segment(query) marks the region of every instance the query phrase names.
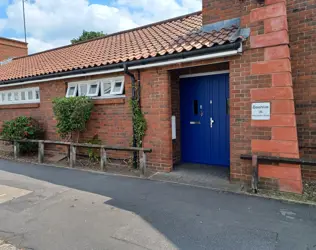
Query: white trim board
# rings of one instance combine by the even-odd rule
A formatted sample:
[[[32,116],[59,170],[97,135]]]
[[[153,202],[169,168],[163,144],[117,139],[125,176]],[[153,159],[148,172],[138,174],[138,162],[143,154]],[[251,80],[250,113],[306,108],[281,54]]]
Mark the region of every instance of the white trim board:
[[[153,63],[129,67],[130,70],[133,70],[149,68],[164,66],[189,62],[211,59],[237,55],[242,53],[241,49],[239,48],[238,50],[234,50],[228,51],[209,54],[198,56],[181,59],[180,59],[165,61],[157,63]],[[31,84],[36,83],[47,82],[57,80],[67,79],[81,77],[96,75],[107,74],[119,72],[123,72],[125,70],[123,69],[114,69],[112,70],[107,70],[88,73],[79,74],[60,77],[54,77],[45,79],[37,80],[33,80],[15,83],[10,84],[6,84],[0,85],[0,88],[8,87],[13,86],[17,86]]]
[[[224,70],[220,71],[206,72],[201,73],[191,74],[180,75],[179,78],[188,78],[195,77],[204,76],[215,75],[229,73],[229,70]]]

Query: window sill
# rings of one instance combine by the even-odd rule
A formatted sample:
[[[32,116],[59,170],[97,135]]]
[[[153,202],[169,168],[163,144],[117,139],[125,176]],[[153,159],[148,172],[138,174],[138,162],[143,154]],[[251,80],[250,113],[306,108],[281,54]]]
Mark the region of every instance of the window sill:
[[[92,99],[95,106],[96,105],[105,105],[120,104],[124,104],[125,102],[125,95],[120,95],[122,96],[105,97],[100,97],[94,98]]]
[[[0,105],[0,110],[7,109],[23,109],[36,108],[40,107],[40,103],[25,103],[23,104],[10,104]]]

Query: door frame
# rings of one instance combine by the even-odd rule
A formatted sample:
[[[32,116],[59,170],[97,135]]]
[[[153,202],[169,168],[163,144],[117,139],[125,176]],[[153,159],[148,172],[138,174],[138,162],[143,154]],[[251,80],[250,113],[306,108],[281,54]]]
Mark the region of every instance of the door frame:
[[[230,70],[221,70],[219,71],[205,72],[193,74],[184,74],[179,76],[179,79],[199,77],[204,76],[210,76],[215,75],[228,74],[228,83],[229,99],[230,97],[230,75]],[[228,134],[229,142],[229,161],[230,163],[231,154],[231,137],[230,126],[231,122],[230,117],[230,104],[229,107],[229,119],[228,123],[229,129],[229,136]],[[181,87],[181,82],[179,81],[179,90]],[[181,147],[181,154],[182,156],[182,143],[180,143]],[[181,106],[181,97],[180,99],[179,106]],[[181,131],[182,130],[182,126],[180,126]],[[229,164],[228,168],[230,169],[230,164]],[[180,111],[180,117],[181,115],[181,109]],[[182,157],[181,157],[181,161],[183,161]]]
[[[224,70],[220,71],[216,71],[208,72],[200,73],[192,74],[188,74],[180,75],[179,78],[181,79],[186,78],[190,78],[203,76],[216,75],[224,74],[228,73],[229,75],[230,71],[228,70]]]

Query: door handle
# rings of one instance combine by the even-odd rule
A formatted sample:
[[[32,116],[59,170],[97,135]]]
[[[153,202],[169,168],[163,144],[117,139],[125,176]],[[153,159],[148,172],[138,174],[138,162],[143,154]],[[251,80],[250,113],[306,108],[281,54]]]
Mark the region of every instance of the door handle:
[[[210,128],[214,127],[213,126],[214,121],[215,122],[212,118],[211,116],[210,118]]]
[[[197,124],[201,124],[200,121],[190,121],[191,126],[192,125]]]

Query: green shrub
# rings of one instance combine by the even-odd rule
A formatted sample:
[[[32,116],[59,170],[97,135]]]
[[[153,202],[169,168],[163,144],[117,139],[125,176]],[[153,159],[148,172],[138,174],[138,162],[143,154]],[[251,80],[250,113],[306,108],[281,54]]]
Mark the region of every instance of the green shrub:
[[[100,159],[100,150],[95,148],[88,148],[88,154],[90,161],[96,162],[97,161]],[[95,134],[92,139],[88,140],[87,143],[92,144],[96,144],[101,145],[102,143],[103,142],[99,139],[98,134]]]
[[[62,138],[65,138],[75,132],[79,133],[84,131],[86,127],[86,123],[89,119],[93,108],[93,104],[91,98],[85,97],[71,97],[67,98],[63,97],[61,98],[55,98],[53,101],[53,109],[57,123],[57,131]]]
[[[6,120],[3,124],[1,135],[4,139],[14,140],[31,139],[43,139],[43,135],[44,135],[43,131],[38,122],[34,119],[30,117],[22,116],[20,116],[13,120],[7,121]],[[20,148],[21,152],[24,153],[36,151],[37,149],[38,144],[36,143],[21,143]]]

